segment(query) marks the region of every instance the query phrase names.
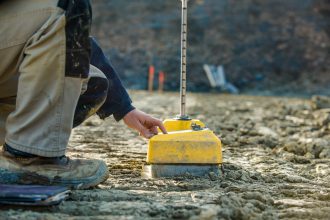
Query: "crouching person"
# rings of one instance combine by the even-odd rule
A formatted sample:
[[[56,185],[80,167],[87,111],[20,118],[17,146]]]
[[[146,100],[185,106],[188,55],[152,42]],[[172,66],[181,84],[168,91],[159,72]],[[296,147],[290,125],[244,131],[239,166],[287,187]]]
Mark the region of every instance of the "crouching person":
[[[91,12],[91,6],[88,0],[73,1],[69,0],[1,0],[0,5],[0,143],[3,147],[0,155],[0,184],[29,184],[60,185],[83,189],[95,186],[104,181],[108,178],[108,169],[105,163],[99,160],[70,159],[65,154],[72,128],[79,125],[90,116],[96,114],[103,119],[113,115],[117,121],[124,120],[128,127],[135,129],[148,139],[156,134],[159,127],[165,134],[166,130],[160,121],[134,108],[129,97],[118,76],[105,56],[94,38],[90,38]]]

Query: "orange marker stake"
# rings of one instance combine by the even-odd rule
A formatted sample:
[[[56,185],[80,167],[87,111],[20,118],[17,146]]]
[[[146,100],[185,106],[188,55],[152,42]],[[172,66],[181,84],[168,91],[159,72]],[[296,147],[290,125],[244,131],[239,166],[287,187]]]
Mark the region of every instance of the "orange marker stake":
[[[149,92],[153,92],[153,85],[154,79],[155,69],[153,65],[152,64],[149,68],[148,84],[148,90]]]
[[[160,71],[159,74],[159,91],[161,94],[164,90],[165,75],[166,74],[162,71]]]

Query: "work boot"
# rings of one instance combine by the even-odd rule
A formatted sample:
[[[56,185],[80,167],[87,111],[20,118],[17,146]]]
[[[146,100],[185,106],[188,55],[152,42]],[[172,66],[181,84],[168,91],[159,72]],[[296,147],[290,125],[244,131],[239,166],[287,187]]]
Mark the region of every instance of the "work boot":
[[[0,152],[0,184],[9,184],[28,185],[32,184],[37,185],[56,185],[67,186],[74,189],[86,189],[97,185],[103,182],[108,178],[109,174],[108,168],[104,162],[99,160],[70,159],[66,156],[54,158],[37,157],[18,157],[4,150]]]

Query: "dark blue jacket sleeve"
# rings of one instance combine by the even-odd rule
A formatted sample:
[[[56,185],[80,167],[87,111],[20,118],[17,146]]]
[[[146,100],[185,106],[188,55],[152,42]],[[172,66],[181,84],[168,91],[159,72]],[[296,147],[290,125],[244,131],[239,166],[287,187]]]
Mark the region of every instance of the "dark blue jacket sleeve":
[[[112,115],[113,115],[116,121],[120,121],[126,114],[135,109],[132,105],[132,102],[118,75],[105,55],[97,42],[94,37],[90,37],[92,50],[91,55],[91,64],[99,69],[104,73],[108,80],[109,84],[108,95],[105,102],[102,106],[97,113],[100,118],[104,119]]]

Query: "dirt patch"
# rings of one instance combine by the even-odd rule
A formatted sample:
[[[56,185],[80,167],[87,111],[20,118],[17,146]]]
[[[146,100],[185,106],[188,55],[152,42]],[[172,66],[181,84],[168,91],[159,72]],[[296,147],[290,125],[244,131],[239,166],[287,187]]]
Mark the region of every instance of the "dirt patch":
[[[70,199],[58,207],[43,209],[35,209],[29,210],[2,208],[0,212],[0,219],[155,219],[327,219],[330,211],[330,162],[329,145],[330,141],[329,122],[323,119],[329,117],[327,109],[315,109],[313,103],[308,100],[262,97],[233,96],[202,94],[189,95],[188,106],[191,115],[204,121],[223,140],[224,148],[225,176],[218,177],[211,174],[202,178],[194,178],[187,176],[182,178],[145,180],[140,177],[141,167],[145,159],[147,147],[146,142],[122,124],[109,119],[104,122],[95,117],[74,131],[71,140],[69,154],[75,157],[99,158],[107,162],[111,175],[105,183],[95,189],[74,192]],[[150,95],[143,92],[133,92],[132,96],[137,107],[158,117],[165,118],[177,114],[177,95],[172,93]]]

